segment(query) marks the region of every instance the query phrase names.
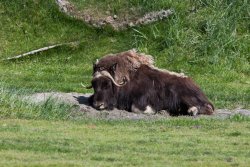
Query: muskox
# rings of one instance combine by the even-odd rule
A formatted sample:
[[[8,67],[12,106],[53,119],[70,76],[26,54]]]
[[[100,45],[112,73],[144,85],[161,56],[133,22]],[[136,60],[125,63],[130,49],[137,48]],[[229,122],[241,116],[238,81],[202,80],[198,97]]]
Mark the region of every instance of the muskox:
[[[172,115],[182,115],[213,114],[214,110],[214,106],[207,98],[198,86],[193,82],[191,78],[184,76],[180,75],[180,76],[164,71],[152,68],[146,65],[141,65],[135,73],[130,74],[130,81],[123,85],[118,85],[108,71],[101,71],[95,74],[92,82],[92,86],[94,89],[94,94],[89,98],[90,102],[94,108],[99,109],[106,109],[111,110],[115,107],[119,109],[135,112],[154,113],[162,110],[166,110]]]
[[[134,49],[131,50],[115,54],[110,54],[103,57],[99,60],[97,60],[93,66],[93,75],[101,71],[106,71],[110,73],[110,74],[114,79],[114,80],[117,84],[121,84],[121,85],[130,80],[130,74],[136,72],[139,67],[143,64],[152,67],[154,62],[152,56],[141,53],[139,53]]]

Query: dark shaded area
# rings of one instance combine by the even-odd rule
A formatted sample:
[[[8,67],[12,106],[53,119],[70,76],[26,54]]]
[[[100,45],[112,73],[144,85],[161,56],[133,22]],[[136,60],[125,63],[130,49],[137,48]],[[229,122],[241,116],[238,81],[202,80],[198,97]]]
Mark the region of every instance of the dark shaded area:
[[[89,106],[91,106],[91,102],[92,96],[86,96],[82,95],[84,96],[73,96],[78,102],[79,104],[83,104]]]

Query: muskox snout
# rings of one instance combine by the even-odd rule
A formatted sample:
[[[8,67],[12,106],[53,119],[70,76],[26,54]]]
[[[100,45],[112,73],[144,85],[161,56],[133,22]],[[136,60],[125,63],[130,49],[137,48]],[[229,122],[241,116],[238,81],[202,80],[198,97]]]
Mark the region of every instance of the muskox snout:
[[[100,110],[102,110],[106,108],[104,102],[94,102],[93,105],[94,108]]]

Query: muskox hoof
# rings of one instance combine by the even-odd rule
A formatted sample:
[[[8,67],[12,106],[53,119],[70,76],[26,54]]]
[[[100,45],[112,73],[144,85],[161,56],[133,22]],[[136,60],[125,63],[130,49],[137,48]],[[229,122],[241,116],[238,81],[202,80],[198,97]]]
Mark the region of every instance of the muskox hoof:
[[[147,114],[155,114],[156,113],[154,109],[152,107],[148,106],[147,106],[145,111],[142,113]]]
[[[188,110],[188,113],[193,116],[196,116],[198,113],[198,108],[194,106],[192,108],[191,106]]]
[[[131,110],[132,112],[137,113],[151,114],[155,114],[155,110],[151,107],[149,106],[148,105],[144,111],[142,110],[141,110],[134,105],[132,105]]]

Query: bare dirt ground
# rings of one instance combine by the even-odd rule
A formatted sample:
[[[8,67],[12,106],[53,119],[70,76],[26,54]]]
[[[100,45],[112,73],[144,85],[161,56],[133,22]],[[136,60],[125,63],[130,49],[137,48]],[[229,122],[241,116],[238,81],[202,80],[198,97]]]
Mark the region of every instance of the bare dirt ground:
[[[125,119],[138,120],[142,119],[147,120],[158,119],[169,118],[171,117],[168,113],[163,111],[159,113],[151,115],[149,115],[141,113],[134,113],[123,110],[113,109],[115,110],[110,111],[104,110],[100,111],[93,108],[88,104],[88,98],[91,94],[69,93],[53,92],[50,92],[46,93],[38,93],[28,96],[27,95],[24,99],[29,102],[38,104],[44,102],[49,99],[53,99],[59,102],[62,102],[67,104],[76,106],[77,111],[82,112],[83,112],[85,116],[89,118],[112,119]],[[212,117],[224,119],[227,118],[236,114],[240,114],[246,116],[250,116],[250,110],[242,109],[236,109],[232,110],[224,109],[217,109],[214,115],[210,116],[200,115],[196,117]]]
[[[125,29],[129,27],[132,27],[140,25],[144,25],[152,23],[167,18],[174,13],[174,10],[169,9],[167,10],[161,9],[163,10],[146,13],[143,17],[135,16],[138,15],[131,11],[129,11],[135,14],[127,13],[127,14],[132,16],[134,17],[124,17],[126,18],[121,17],[121,18],[116,15],[107,15],[103,14],[103,16],[99,17],[98,16],[98,12],[92,13],[94,9],[90,10],[87,10],[79,11],[76,6],[75,6],[68,0],[56,0],[57,3],[61,11],[70,16],[79,20],[81,20],[88,24],[99,28],[109,25],[115,30],[121,30]]]

